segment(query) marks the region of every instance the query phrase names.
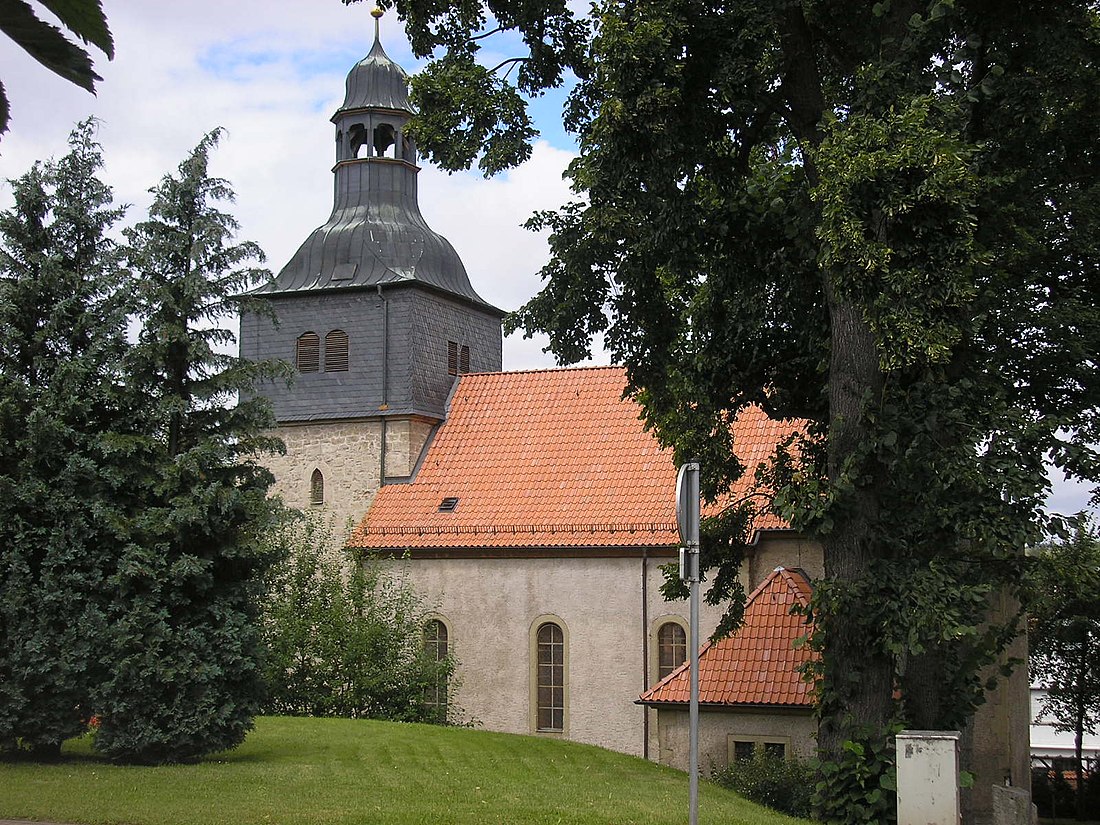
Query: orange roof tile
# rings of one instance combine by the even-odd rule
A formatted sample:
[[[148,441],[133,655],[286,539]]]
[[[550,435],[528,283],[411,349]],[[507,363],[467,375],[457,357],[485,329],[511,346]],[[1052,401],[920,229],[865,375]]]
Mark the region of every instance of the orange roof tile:
[[[748,598],[742,627],[733,635],[714,643],[707,643],[699,651],[699,702],[708,705],[759,705],[808,707],[812,705],[812,686],[803,680],[798,668],[814,656],[806,645],[796,649],[793,643],[808,632],[803,617],[789,612],[795,604],[806,605],[811,595],[811,587],[802,572],[777,568]],[[644,704],[687,703],[690,698],[690,665],[686,662],[641,696],[639,701]]]
[[[670,450],[660,448],[654,436],[643,428],[637,403],[623,397],[626,373],[617,366],[463,375],[455,390],[446,422],[439,428],[412,483],[383,486],[349,544],[365,548],[668,547],[678,545],[674,499],[676,470]],[[796,423],[770,422],[760,410],[749,409],[734,424],[738,453],[747,468],[741,494],[751,486],[754,467],[769,455],[779,439],[798,427]],[[771,515],[761,518],[758,530],[786,526]],[[438,511],[445,498],[457,498],[453,512]]]

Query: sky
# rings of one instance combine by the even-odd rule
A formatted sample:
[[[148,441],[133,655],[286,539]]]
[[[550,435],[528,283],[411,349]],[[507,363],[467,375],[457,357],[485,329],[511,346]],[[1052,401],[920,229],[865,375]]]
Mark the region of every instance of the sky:
[[[67,135],[78,120],[95,115],[105,160],[104,180],[113,186],[117,203],[132,204],[127,221],[140,220],[151,199],[147,191],[176,166],[207,132],[220,126],[227,131],[211,162],[212,174],[229,179],[238,197],[231,210],[241,224],[239,239],[256,241],[267,254],[267,265],[277,273],[314,228],[326,221],[332,206],[333,125],[328,120],[343,100],[345,75],[372,47],[374,26],[366,1],[346,8],[339,0],[187,0],[102,0],[117,47],[114,61],[90,48],[101,80],[94,97],[48,71],[0,36],[0,75],[13,110],[10,131],[0,139],[0,209],[11,204],[7,179],[21,175],[35,160],[65,154]],[[540,289],[539,271],[549,256],[545,237],[521,227],[535,210],[554,209],[571,199],[561,175],[577,148],[561,127],[561,94],[540,99],[533,110],[541,134],[528,163],[488,181],[476,172],[449,174],[425,164],[419,175],[420,207],[430,226],[449,240],[461,256],[477,292],[504,311],[517,309]],[[504,370],[555,366],[542,337],[526,341],[517,333],[504,340]],[[382,43],[390,57],[412,74],[423,65],[412,56],[399,21],[391,11],[381,21]],[[1056,479],[1049,509],[1067,514],[1085,507],[1088,489]],[[494,43],[482,53],[493,64],[510,54]],[[596,362],[607,363],[607,355],[597,347]]]

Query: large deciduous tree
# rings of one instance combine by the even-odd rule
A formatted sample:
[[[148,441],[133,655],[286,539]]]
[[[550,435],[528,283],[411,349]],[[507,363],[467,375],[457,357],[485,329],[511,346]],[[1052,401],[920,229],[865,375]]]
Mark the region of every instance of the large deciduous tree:
[[[140,436],[126,501],[133,503],[127,543],[120,548],[116,572],[109,581],[111,669],[96,698],[101,722],[95,747],[110,757],[143,762],[182,761],[240,744],[262,702],[259,611],[266,571],[273,560],[261,539],[273,512],[265,494],[273,478],[257,461],[259,453],[279,447],[265,434],[274,423],[264,398],[238,398],[261,375],[274,375],[275,365],[250,363],[224,351],[236,341],[223,322],[239,310],[241,292],[269,273],[251,264],[263,259],[256,244],[235,242],[236,220],[218,207],[234,196],[226,181],[210,176],[207,162],[220,134],[212,131],[154,190],[148,219],[126,230],[128,260],[136,282],[136,315],[142,326],[127,360],[128,384],[141,400]]]
[[[111,190],[97,178],[102,160],[88,120],[72,132],[66,157],[37,165],[12,183],[14,206],[0,216],[0,751],[19,749],[41,756],[58,754],[62,740],[83,731],[92,712],[92,694],[105,661],[105,583],[111,572],[111,548],[118,545],[123,518],[116,503],[120,475],[128,458],[117,449],[117,438],[131,430],[132,412],[121,389],[127,310],[119,250],[107,234],[123,211],[112,206]]]
[[[1074,734],[1076,778],[1076,806],[1078,819],[1086,819],[1086,780],[1089,775],[1082,767],[1082,745],[1084,735],[1100,732],[1100,542],[1094,530],[1081,526],[1068,540],[1045,547],[1038,558],[1033,582],[1035,593],[1030,612],[1029,637],[1031,673],[1036,683],[1047,690],[1040,715],[1053,720],[1055,729]]]
[[[530,124],[515,112],[520,97],[559,83],[570,68],[580,79],[564,115],[579,137],[580,155],[567,171],[579,200],[532,223],[553,233],[545,288],[511,320],[512,327],[546,331],[561,362],[582,358],[598,332],[626,371],[648,421],[679,456],[703,458],[706,495],[719,500],[740,472],[728,424],[744,405],[759,404],[770,416],[808,421],[807,437],[786,444],[767,473],[777,511],[824,546],[826,575],[811,605],[822,654],[819,700],[823,787],[818,811],[826,821],[873,821],[890,818],[888,735],[899,725],[938,730],[964,725],[983,695],[980,673],[1013,634],[1010,623],[986,623],[988,596],[1019,581],[1020,552],[1054,526],[1041,510],[1048,487],[1044,458],[1078,478],[1098,481],[1098,210],[1100,206],[1100,17],[1087,0],[891,0],[862,4],[830,0],[665,3],[646,0],[597,3],[588,29],[560,0],[444,3],[395,0],[417,54],[442,53],[413,84],[422,113],[415,127],[422,149],[449,169],[469,164],[482,146],[485,172],[522,158]],[[497,29],[519,32],[521,54],[495,74],[477,67],[477,48]],[[738,557],[727,531],[724,548],[706,559],[728,583],[724,560]],[[486,91],[463,96],[467,80]]]

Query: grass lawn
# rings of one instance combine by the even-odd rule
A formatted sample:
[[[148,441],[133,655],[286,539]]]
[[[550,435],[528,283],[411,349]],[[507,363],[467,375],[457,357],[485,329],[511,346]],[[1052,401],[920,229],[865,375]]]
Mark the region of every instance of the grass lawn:
[[[150,767],[116,766],[94,757],[86,739],[67,743],[60,763],[48,765],[0,761],[0,818],[26,818],[96,825],[334,825],[338,823],[419,824],[632,823],[658,825],[687,822],[687,775],[607,750],[560,741],[471,730],[359,720],[260,718],[242,747],[193,765]],[[700,823],[783,825],[803,823],[757,806],[709,782],[700,783]]]

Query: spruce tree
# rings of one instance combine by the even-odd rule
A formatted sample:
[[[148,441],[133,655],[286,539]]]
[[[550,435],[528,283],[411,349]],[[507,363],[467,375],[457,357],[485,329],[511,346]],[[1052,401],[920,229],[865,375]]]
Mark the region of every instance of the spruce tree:
[[[0,214],[0,751],[27,750],[40,757],[58,754],[62,740],[83,731],[91,712],[91,696],[104,661],[105,607],[104,583],[112,568],[111,553],[124,522],[114,501],[130,414],[120,390],[119,369],[124,351],[127,308],[118,248],[106,235],[124,210],[113,207],[111,190],[97,178],[102,162],[92,120],[79,124],[69,138],[70,153],[57,162],[39,163],[12,183],[15,206]]]
[[[149,763],[188,760],[241,742],[263,697],[258,609],[263,577],[271,562],[258,537],[269,522],[272,506],[265,496],[272,476],[256,462],[257,454],[276,445],[264,434],[274,423],[265,401],[247,394],[255,378],[278,371],[270,365],[254,365],[227,353],[236,336],[222,324],[239,310],[242,299],[234,297],[269,273],[250,264],[263,260],[256,244],[233,242],[238,223],[217,206],[234,198],[228,183],[209,174],[208,160],[221,132],[206,135],[178,168],[155,188],[148,219],[126,231],[129,263],[137,283],[137,316],[142,326],[127,365],[130,386],[143,400],[141,423],[145,455],[132,466],[132,492],[138,501],[131,537],[109,586],[115,597],[110,609],[112,668],[98,695],[97,709],[102,719],[95,747],[109,757]]]

